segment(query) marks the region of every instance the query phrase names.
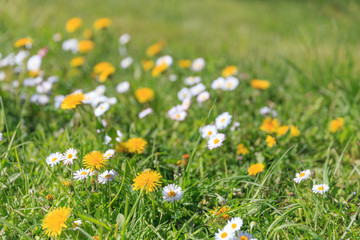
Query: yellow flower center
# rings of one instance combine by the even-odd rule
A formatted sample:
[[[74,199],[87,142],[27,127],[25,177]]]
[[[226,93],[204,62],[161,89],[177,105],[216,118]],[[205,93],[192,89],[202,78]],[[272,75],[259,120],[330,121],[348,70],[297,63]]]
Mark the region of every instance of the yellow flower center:
[[[214,142],[214,144],[218,144],[220,142],[219,139],[215,139]]]
[[[180,118],[180,114],[176,114],[176,118]]]
[[[301,178],[305,176],[305,173],[300,173],[299,177]]]
[[[226,233],[228,232],[224,232],[221,234],[221,238],[226,238],[228,234]]]
[[[52,162],[54,162],[58,159],[56,158],[54,158],[53,157]]]
[[[70,159],[74,156],[71,154],[72,153],[68,154],[68,159]]]
[[[209,131],[208,134],[209,136],[212,135],[212,131]]]
[[[170,191],[168,194],[169,197],[173,197],[177,194],[173,191]]]
[[[104,176],[106,177],[104,178],[109,178],[113,175],[110,174],[108,174]]]
[[[224,117],[222,120],[221,118],[221,123],[225,122],[226,119]]]
[[[80,175],[87,175],[87,172],[84,171],[83,173],[82,171]]]
[[[234,223],[231,225],[232,229],[234,229],[238,226],[236,225],[238,224]]]
[[[248,240],[248,237],[244,236],[240,237],[240,240]]]
[[[229,81],[227,84],[227,87],[231,87],[232,85],[231,81],[230,83]]]
[[[321,187],[318,187],[319,192],[320,191],[324,190],[324,187],[320,186]]]

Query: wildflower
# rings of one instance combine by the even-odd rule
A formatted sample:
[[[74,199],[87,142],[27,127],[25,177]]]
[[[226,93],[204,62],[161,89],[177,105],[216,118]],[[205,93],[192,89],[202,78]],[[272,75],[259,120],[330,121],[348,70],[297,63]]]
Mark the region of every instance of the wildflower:
[[[149,71],[154,65],[154,61],[150,60],[143,59],[141,62],[141,64],[143,68],[145,71]]]
[[[316,194],[321,193],[319,194],[323,194],[329,191],[329,187],[328,185],[324,183],[325,184],[321,184],[315,185],[313,186],[312,191]]]
[[[70,213],[71,209],[72,208],[66,207],[59,207],[54,210],[50,212],[46,215],[44,221],[43,219],[42,229],[46,229],[44,233],[48,236],[56,237],[61,234],[62,229],[67,227],[65,223]]]
[[[211,88],[215,90],[218,89],[223,89],[223,85],[224,86],[226,82],[224,78],[222,77],[220,77],[216,79],[212,82],[211,87]]]
[[[296,183],[300,183],[301,181],[306,180],[311,177],[311,173],[309,169],[306,170],[299,173],[296,173],[296,178],[295,176],[294,180]]]
[[[161,51],[163,48],[165,44],[165,42],[164,41],[160,41],[156,43],[147,48],[146,53],[146,54],[148,57],[152,57],[156,55],[161,52]]]
[[[126,69],[130,67],[133,62],[133,61],[132,57],[127,57],[125,58],[121,61],[120,66],[124,69]]]
[[[66,31],[70,33],[74,32],[80,28],[82,24],[82,19],[78,17],[74,17],[74,18],[69,19],[66,23],[65,27]]]
[[[249,175],[252,176],[252,175],[255,176],[259,173],[263,172],[265,166],[263,165],[265,164],[259,163],[255,163],[257,164],[253,164],[249,167],[248,172],[249,170]]]
[[[210,97],[210,93],[207,91],[205,91],[201,93],[197,96],[197,101],[200,103],[207,101]]]
[[[126,148],[129,153],[136,153],[140,154],[143,153],[148,143],[142,138],[130,138],[125,144]]]
[[[265,141],[267,142],[267,146],[270,147],[274,146],[276,143],[276,142],[275,138],[269,135],[268,134]]]
[[[120,153],[127,153],[128,151],[126,145],[127,144],[123,142],[119,142],[116,146],[116,151]]]
[[[130,86],[129,82],[126,81],[124,82],[119,83],[116,87],[117,92],[119,93],[123,93],[127,92],[130,88]]]
[[[131,38],[130,34],[126,33],[122,34],[119,38],[119,40],[118,40],[120,45],[124,45],[128,43],[131,39]]]
[[[77,105],[81,104],[84,99],[84,94],[82,93],[74,93],[69,95],[62,101],[61,108],[64,109],[73,109],[77,107]]]
[[[147,193],[155,191],[160,184],[161,184],[161,180],[162,176],[157,172],[153,170],[146,170],[143,172],[138,174],[136,178],[134,179],[133,180],[133,188],[134,190],[138,190],[140,189],[141,191],[145,189]]]
[[[88,175],[89,177],[91,171],[90,169],[86,169],[82,168],[83,169],[77,170],[74,174],[74,179],[78,180],[82,180],[88,178]]]
[[[212,149],[220,147],[225,139],[225,135],[221,133],[219,133],[215,135],[210,137],[208,141],[208,146],[209,150],[213,150]]]
[[[25,38],[22,38],[18,40],[14,43],[14,47],[17,48],[23,47],[30,48],[31,48],[33,41],[34,40],[28,37]]]
[[[215,214],[215,216],[217,216],[221,215],[221,219],[222,218],[225,220],[229,220],[230,218],[230,216],[225,212],[228,212],[231,208],[232,207],[224,206],[223,207],[213,208],[215,209],[210,211],[211,214]]]
[[[135,96],[138,102],[141,103],[145,103],[153,100],[154,98],[154,91],[152,89],[148,88],[140,88],[135,91]]]
[[[179,60],[178,62],[178,66],[184,69],[186,68],[190,68],[191,64],[191,60],[181,59],[183,60]]]
[[[101,19],[97,19],[94,23],[94,29],[97,30],[104,29],[110,26],[111,22],[111,19],[107,18],[99,18]]]
[[[239,144],[237,147],[237,154],[241,155],[245,155],[249,153],[249,152],[248,148],[243,145],[245,144]]]
[[[181,200],[182,196],[183,198],[183,193],[182,188],[174,184],[170,184],[163,188],[162,195],[163,195],[163,199],[168,202],[172,203],[175,201]]]
[[[53,40],[56,42],[60,42],[62,39],[62,34],[60,33],[55,33],[53,36]]]
[[[115,154],[115,150],[111,149],[110,149],[106,151],[103,156],[104,156],[105,159],[109,159],[110,158]]]
[[[202,138],[209,138],[216,135],[217,133],[217,129],[215,125],[207,125],[201,128],[200,129],[201,134]]]
[[[153,77],[157,77],[163,73],[168,67],[167,63],[165,62],[163,62],[163,63],[154,67],[152,71],[152,75]]]
[[[289,126],[287,125],[282,126],[278,127],[276,131],[277,135],[277,136],[281,136],[285,135],[288,130],[289,130]],[[291,127],[290,125],[290,133],[291,137],[296,137],[300,135],[300,132],[298,128],[292,125]]]
[[[265,131],[267,133],[272,133],[276,132],[277,128],[279,127],[279,123],[277,118],[273,119],[271,117],[267,117],[267,118],[263,120],[261,127],[260,125],[260,130]]]
[[[82,221],[81,220],[77,220],[73,222],[73,228],[75,232],[78,228],[79,227],[81,227],[82,223]]]
[[[216,118],[215,122],[215,126],[216,124],[217,129],[222,130],[226,128],[231,122],[232,120],[232,116],[227,112],[225,112],[221,114]]]
[[[236,129],[240,127],[240,122],[234,122],[230,129],[231,132],[232,130],[232,132],[236,130]]]
[[[251,80],[251,86],[255,89],[265,90],[266,89],[270,87],[270,82],[266,80],[262,80],[255,79]]]
[[[238,85],[239,84],[239,80],[237,78],[230,76],[231,77],[227,77],[223,83],[222,88],[222,90],[227,91],[225,90],[230,91],[231,91],[235,89]]]
[[[42,59],[39,55],[35,55],[31,57],[30,57],[27,62],[27,70],[30,71],[30,74],[34,73],[33,77],[35,77],[39,75],[42,61]]]
[[[233,239],[235,235],[234,236],[234,231],[229,227],[224,227],[224,229],[218,229],[218,231],[219,232],[215,233],[215,240],[231,240]]]
[[[197,76],[192,76],[185,78],[185,79],[184,81],[186,85],[193,85],[200,82],[201,80],[201,78]]]
[[[181,108],[182,109],[185,111],[189,109],[191,102],[191,98],[189,97],[187,98],[182,101]]]
[[[112,170],[108,171],[107,169],[106,171],[99,175],[98,178],[99,183],[104,184],[107,182],[111,181],[119,174],[116,171]]]
[[[235,234],[235,238],[241,240],[251,240],[253,236],[250,234],[246,232],[240,231],[236,231]]]
[[[192,96],[196,96],[202,92],[206,89],[206,86],[204,84],[200,83],[198,83],[198,84],[190,88],[190,91]]]
[[[300,131],[296,126],[292,125],[291,125],[290,129],[290,133],[291,137],[296,137],[300,135]]]
[[[194,60],[191,65],[191,70],[195,72],[198,72],[202,70],[205,66],[205,60],[202,58],[198,58]]]
[[[232,76],[236,74],[237,74],[238,70],[236,66],[232,65],[227,67],[222,71],[222,73],[223,77],[227,77]]]
[[[237,231],[241,229],[239,228],[241,228],[243,224],[243,220],[239,217],[236,217],[232,218],[232,219],[228,221],[227,226],[226,224],[225,228],[229,227],[229,228],[233,230],[231,231]]]
[[[53,201],[54,197],[53,195],[49,194],[46,196],[46,198],[49,202]]]
[[[177,80],[177,76],[175,74],[171,74],[169,77],[169,81],[173,82]]]
[[[104,154],[99,151],[93,151],[84,156],[83,162],[84,166],[85,166],[93,170],[94,168],[100,170],[105,167],[107,160],[104,156]]]
[[[167,67],[168,66],[171,66],[173,62],[173,58],[171,56],[167,55],[160,57],[156,60],[155,65],[156,66],[157,66],[161,65],[165,63]]]
[[[107,80],[107,78],[115,72],[115,68],[111,63],[107,62],[100,62],[94,66],[93,72],[95,76],[97,76],[100,82],[103,82]]]
[[[180,121],[184,121],[187,115],[187,114],[186,110],[185,112],[182,106],[180,105],[173,107],[168,111],[168,116],[173,120]]]
[[[145,109],[138,114],[139,119],[141,119],[152,113],[153,113],[153,109],[151,108],[147,108]]]
[[[3,133],[0,132],[0,141],[4,140],[3,139]]]
[[[77,53],[78,51],[78,40],[74,38],[73,39],[69,39],[64,41],[62,44],[62,49],[65,51],[71,51],[73,53]]]
[[[78,49],[80,53],[86,53],[90,51],[94,48],[94,42],[89,40],[83,40],[78,43]]]
[[[85,61],[85,58],[83,57],[77,57],[73,58],[70,62],[70,65],[73,67],[79,67],[83,65]]]
[[[189,89],[187,88],[182,88],[177,94],[179,100],[182,101],[187,98],[191,97],[191,93]]]
[[[95,116],[98,117],[102,115],[110,108],[110,104],[108,103],[101,103],[94,111]]]
[[[63,160],[63,155],[61,153],[57,152],[55,153],[53,153],[49,155],[46,159],[46,163],[52,167],[59,163],[60,163],[61,160]]]
[[[69,187],[72,185],[72,182],[70,181],[63,180],[62,183],[64,186]]]
[[[77,150],[73,148],[70,148],[64,153],[63,158],[64,164],[69,165],[73,164],[73,160],[76,159],[77,159]]]
[[[341,129],[342,127],[343,129],[344,122],[344,118],[338,118],[336,119],[331,121],[330,126],[330,132],[334,133],[335,132]]]

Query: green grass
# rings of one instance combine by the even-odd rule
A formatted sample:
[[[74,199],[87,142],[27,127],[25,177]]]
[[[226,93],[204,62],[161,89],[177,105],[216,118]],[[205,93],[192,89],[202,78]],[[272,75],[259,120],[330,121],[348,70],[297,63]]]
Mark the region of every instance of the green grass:
[[[227,214],[244,219],[244,229],[259,239],[358,239],[360,234],[359,217],[359,132],[360,128],[359,43],[360,4],[356,1],[230,1],[201,0],[197,1],[122,1],[110,0],[74,1],[6,0],[0,2],[0,43],[3,56],[15,51],[12,44],[21,37],[30,36],[34,39],[33,55],[44,45],[50,49],[41,66],[46,76],[57,75],[61,80],[53,86],[50,105],[40,106],[31,103],[29,98],[35,92],[35,88],[8,88],[10,83],[25,76],[12,74],[12,68],[0,69],[7,73],[7,77],[0,85],[1,106],[0,117],[0,131],[4,133],[4,140],[0,142],[0,236],[4,239],[46,239],[45,231],[41,229],[42,221],[48,212],[60,206],[68,206],[73,209],[67,222],[68,228],[56,239],[92,239],[93,235],[105,239],[213,239],[215,232],[225,226],[226,220],[209,212],[215,207],[224,205],[232,208]],[[174,65],[160,77],[155,78],[142,70],[140,62],[145,56],[146,48],[162,37],[167,43],[161,54],[170,54],[175,60],[205,57],[206,68],[199,73],[211,96],[210,100],[199,106],[194,98],[184,122],[175,122],[166,115],[167,110],[178,104],[177,93],[184,86],[183,79],[193,74],[190,70],[183,70]],[[132,137],[142,137],[149,143],[144,154],[134,155],[117,153],[110,161],[107,169],[115,169],[120,175],[110,184],[101,185],[90,180],[80,182],[73,180],[70,173],[82,167],[82,156],[93,150],[105,151],[110,147],[104,144],[105,133],[110,134],[121,129],[125,141]],[[53,105],[53,96],[61,94],[66,95],[81,87],[87,93],[100,84],[91,77],[92,67],[100,61],[109,61],[117,67],[114,75],[104,83],[107,97],[115,96],[118,102],[99,118],[95,118],[91,106],[83,105],[75,111],[56,109]],[[85,65],[78,71],[71,70],[69,62],[74,55],[61,50],[61,45],[52,41],[53,33],[62,32],[64,38],[76,37],[82,39],[82,32],[71,34],[65,33],[64,23],[73,16],[84,18],[84,28],[91,27],[95,19],[108,16],[113,22],[109,29],[101,33],[94,33],[95,49],[88,54]],[[146,169],[158,170],[163,178],[162,187],[172,183],[180,185],[185,191],[183,199],[175,204],[164,203],[160,188],[150,195],[131,190],[136,174]],[[259,108],[270,104],[278,113],[278,119],[283,124],[294,124],[301,132],[299,137],[291,138],[288,134],[277,139],[277,145],[269,149],[265,144],[266,133],[258,130],[264,118],[259,113]],[[209,151],[204,140],[199,137],[199,127],[214,122],[216,116],[227,111],[242,125],[232,133],[229,126],[224,132],[227,138],[222,147]],[[248,74],[234,91],[221,92],[210,89],[211,82],[221,75],[222,68],[235,64],[241,73]],[[71,147],[78,149],[78,159],[69,169],[63,166],[49,167],[44,160],[53,152],[62,152]],[[125,32],[130,33],[132,39],[127,48],[129,55],[134,58],[134,65],[126,70],[119,68],[118,37]],[[155,91],[155,101],[141,105],[135,100],[134,91],[143,85]],[[328,195],[314,195],[310,188],[315,181],[329,183],[330,189]],[[272,86],[264,91],[255,90],[249,86],[252,78],[268,79]],[[297,185],[293,180],[296,173],[306,169],[313,170],[312,179]],[[248,166],[263,161],[266,169],[256,177],[248,177]],[[339,117],[345,118],[344,128],[336,133],[329,133],[330,121]],[[115,92],[115,86],[121,81],[129,81],[132,89],[123,95]],[[249,147],[250,153],[242,157],[236,154],[236,147],[240,142]],[[154,113],[140,121],[136,115],[146,107],[153,107]],[[189,164],[182,168],[175,164],[185,154],[190,154]],[[72,220],[83,220],[82,229],[72,231]],[[168,80],[170,73],[179,77],[175,83]],[[62,185],[63,180],[73,181],[72,188]],[[100,127],[99,119],[107,120],[108,127]],[[27,98],[20,101],[19,93],[27,93]],[[54,197],[51,202],[46,197],[49,193]]]

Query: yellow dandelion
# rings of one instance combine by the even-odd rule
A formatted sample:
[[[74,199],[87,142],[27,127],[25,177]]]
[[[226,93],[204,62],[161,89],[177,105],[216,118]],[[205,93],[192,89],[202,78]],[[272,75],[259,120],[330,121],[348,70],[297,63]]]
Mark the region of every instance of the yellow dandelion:
[[[281,126],[276,129],[277,136],[279,137],[285,135],[289,128],[289,126],[287,125],[283,125],[285,126]]]
[[[94,169],[100,170],[105,167],[106,164],[107,166],[107,162],[108,160],[104,158],[104,153],[103,153],[99,151],[92,151],[84,156],[83,163],[86,168],[90,168],[92,172],[93,168]]]
[[[127,153],[128,151],[127,146],[126,148],[126,144],[125,142],[121,142],[117,144],[116,147],[116,151],[120,153]]]
[[[146,53],[146,54],[148,57],[152,57],[159,53],[160,53],[163,48],[165,44],[166,43],[162,40],[160,40],[160,41],[154,44],[147,48]]]
[[[266,89],[270,87],[270,82],[266,80],[262,80],[255,79],[251,80],[251,86],[255,89],[265,90]]]
[[[344,122],[344,118],[338,118],[336,119],[331,121],[330,126],[330,132],[334,133],[335,132],[343,128]]]
[[[214,206],[214,210],[212,210],[208,211],[212,214],[216,214],[214,215],[217,216],[221,215],[221,217],[225,220],[230,220],[230,216],[225,212],[228,212],[231,208],[232,207],[224,206],[223,207],[219,208],[221,207],[215,208]]]
[[[237,147],[237,154],[241,155],[245,155],[249,153],[249,152],[248,148],[243,145],[245,144],[239,144]]]
[[[135,190],[139,190],[140,188],[141,192],[144,188],[146,191],[146,193],[152,192],[158,189],[157,188],[159,185],[160,187],[162,177],[158,172],[151,170],[145,170],[145,171],[137,175],[138,176],[134,179],[133,180],[133,189]]]
[[[270,147],[274,146],[276,143],[276,139],[273,137],[269,135],[268,134],[265,141],[267,142],[267,146]]]
[[[162,74],[168,67],[168,66],[164,61],[163,63],[154,67],[151,73],[153,77],[156,77]]]
[[[93,73],[95,77],[98,77],[100,82],[102,82],[106,81],[109,76],[115,72],[115,68],[111,63],[107,62],[100,62],[94,66]]]
[[[183,59],[178,61],[178,66],[184,69],[186,68],[190,68],[192,62],[190,61],[192,60]]]
[[[292,137],[296,137],[300,135],[300,131],[297,127],[292,125],[290,128],[290,134]]]
[[[40,75],[41,71],[42,70],[38,70],[34,71],[29,71],[29,76],[33,78],[38,77]]]
[[[78,43],[78,48],[80,53],[86,53],[90,51],[94,48],[94,42],[90,40],[83,40]]]
[[[125,144],[126,148],[129,153],[136,153],[140,154],[145,151],[144,150],[147,145],[147,141],[146,141],[142,138],[130,138]]]
[[[66,23],[65,27],[66,31],[70,33],[74,32],[80,28],[82,24],[82,19],[78,17],[74,17],[74,18],[69,19]]]
[[[248,172],[249,170],[249,175],[252,176],[252,175],[255,176],[259,173],[261,173],[263,171],[265,166],[263,165],[265,164],[259,163],[255,164],[253,164],[249,167]]]
[[[223,77],[228,77],[233,75],[237,73],[238,71],[237,67],[233,65],[226,67],[223,71],[222,73]]]
[[[61,105],[61,109],[73,109],[77,107],[77,105],[81,104],[85,97],[83,93],[74,93],[69,95],[63,100],[63,101]]]
[[[267,133],[272,133],[276,132],[276,131],[280,124],[279,123],[277,118],[273,119],[271,117],[267,117],[262,123],[261,127],[260,125],[260,130],[265,131]]]
[[[141,62],[142,66],[144,70],[145,71],[149,71],[154,65],[154,61],[150,60],[143,59]]]
[[[97,30],[103,29],[109,27],[111,24],[111,19],[107,18],[101,18],[97,20],[94,23],[94,28]]]
[[[135,96],[137,100],[139,103],[143,103],[151,101],[154,99],[154,91],[152,89],[148,88],[140,88],[135,91]]]
[[[56,237],[56,236],[60,235],[63,228],[67,228],[66,224],[65,223],[70,213],[71,209],[72,208],[66,207],[60,207],[48,213],[43,221],[42,228],[46,229],[45,234],[48,236]]]
[[[14,43],[14,47],[17,48],[29,46],[31,46],[32,42],[33,44],[33,39],[29,38],[22,38],[18,40]]]
[[[83,57],[77,57],[73,58],[70,62],[70,65],[73,67],[79,67],[83,65],[85,61],[85,58]]]

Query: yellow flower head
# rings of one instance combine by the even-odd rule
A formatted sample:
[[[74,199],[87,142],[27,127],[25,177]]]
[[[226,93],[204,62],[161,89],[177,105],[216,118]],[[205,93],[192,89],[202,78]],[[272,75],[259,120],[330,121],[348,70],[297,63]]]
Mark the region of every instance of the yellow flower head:
[[[154,44],[147,48],[146,53],[146,54],[148,57],[152,57],[159,53],[160,53],[163,48],[165,44],[166,43],[162,40],[160,40],[160,41]]]
[[[79,29],[82,25],[82,19],[78,17],[74,17],[74,18],[69,19],[66,23],[65,27],[66,31],[70,33],[74,32]]]
[[[224,206],[223,207],[219,208],[221,207],[215,208],[214,206],[214,210],[212,210],[208,211],[212,214],[216,214],[214,215],[217,216],[221,215],[221,217],[225,220],[230,220],[230,216],[225,212],[228,212],[231,208],[232,207]]]
[[[222,73],[223,77],[228,77],[233,75],[237,73],[238,71],[237,67],[233,65],[226,67],[223,71]]]
[[[29,46],[31,46],[32,42],[33,44],[33,39],[29,38],[22,38],[18,40],[14,43],[14,47],[17,48]]]
[[[105,167],[106,164],[107,166],[107,162],[108,160],[104,158],[104,153],[103,153],[99,151],[93,151],[84,156],[83,162],[84,166],[91,169],[91,170],[95,169],[100,170]]]
[[[66,207],[60,207],[48,213],[43,221],[42,228],[46,229],[45,234],[48,236],[56,237],[56,236],[60,235],[63,228],[67,228],[66,224],[65,223],[70,213],[71,209],[72,208]]]
[[[168,65],[164,62],[154,67],[152,71],[152,76],[155,77],[156,77],[163,73],[168,67]]]
[[[266,80],[262,80],[255,79],[251,80],[251,86],[255,89],[265,90],[266,89],[270,87],[270,82]]]
[[[179,60],[178,63],[179,66],[184,69],[186,68],[190,68],[192,62],[190,61],[192,60],[183,59],[181,60]]]
[[[81,104],[84,99],[84,94],[82,93],[75,93],[68,95],[63,101],[61,105],[61,109],[72,109],[76,108],[77,105]]]
[[[127,146],[126,148],[126,144],[125,142],[121,142],[117,144],[116,147],[116,151],[120,153],[127,153],[128,151]]]
[[[241,155],[245,155],[249,153],[248,147],[247,149],[243,144],[239,144],[237,147],[237,154]]]
[[[342,127],[343,129],[344,122],[344,118],[338,118],[336,119],[331,121],[330,126],[330,132],[332,132],[332,133],[337,131],[341,129]]]
[[[111,23],[111,19],[107,18],[101,18],[97,20],[94,23],[94,28],[97,30],[103,29],[109,27]]]
[[[261,173],[263,171],[265,166],[263,165],[265,164],[259,163],[255,164],[253,164],[249,167],[248,172],[249,170],[249,175],[252,176],[252,175],[255,176],[259,173]]]
[[[154,99],[154,91],[152,89],[148,88],[140,88],[135,91],[135,96],[137,100],[139,103],[143,103],[151,101]]]
[[[290,128],[290,133],[292,137],[296,137],[300,135],[300,131],[297,127],[292,125]]]
[[[158,189],[156,188],[161,184],[161,180],[162,176],[157,172],[152,170],[145,170],[145,171],[139,174],[138,175],[134,180],[133,178],[133,189],[135,190],[139,190],[140,188],[141,192],[144,188],[146,191],[146,193],[152,192]]]
[[[276,139],[273,137],[269,135],[268,134],[265,141],[267,142],[267,146],[270,147],[274,146],[276,143]]]
[[[149,71],[154,65],[154,61],[150,60],[143,59],[141,62],[142,66],[144,70],[145,71]]]
[[[94,48],[94,42],[89,40],[83,40],[78,43],[78,48],[80,53],[86,53],[90,51]]]
[[[106,81],[108,77],[114,73],[115,72],[115,68],[111,63],[107,62],[100,62],[94,66],[94,70],[93,71],[95,76],[98,77],[99,81],[102,82]]]
[[[130,138],[125,144],[125,146],[128,152],[131,153],[136,153],[140,154],[144,152],[144,148],[145,149],[147,145],[147,141],[146,141],[142,138]]]
[[[276,132],[279,126],[279,123],[277,118],[273,119],[271,117],[267,117],[267,118],[263,120],[261,127],[260,125],[260,130],[265,131],[267,133],[272,133]]]
[[[85,61],[85,58],[83,57],[77,57],[73,58],[70,62],[70,65],[73,67],[79,67],[83,65]]]
[[[276,129],[277,136],[280,136],[278,137],[285,135],[289,128],[289,126],[287,125],[283,125],[285,126],[281,126]]]
[[[29,76],[33,78],[34,78],[40,75],[41,71],[42,70],[38,70],[34,71],[29,71]]]

